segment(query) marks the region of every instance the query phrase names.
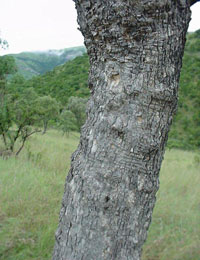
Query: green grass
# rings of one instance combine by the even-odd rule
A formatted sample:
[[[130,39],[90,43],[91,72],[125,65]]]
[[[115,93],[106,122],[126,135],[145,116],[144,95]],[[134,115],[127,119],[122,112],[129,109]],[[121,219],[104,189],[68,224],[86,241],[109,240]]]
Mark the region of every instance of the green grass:
[[[50,260],[52,253],[54,242],[54,235],[58,222],[58,218],[66,175],[69,169],[71,153],[75,150],[79,140],[79,135],[74,133],[70,134],[68,138],[55,130],[51,130],[47,134],[43,136],[39,134],[32,137],[27,144],[25,148],[17,159],[13,158],[6,160],[0,159],[0,260]],[[160,182],[160,189],[157,196],[157,203],[154,211],[152,223],[147,241],[144,248],[143,260],[200,260],[200,193],[199,189],[200,177],[200,156],[195,152],[190,152],[174,150],[166,151],[165,159],[162,168]]]
[[[143,260],[200,260],[200,191],[199,187],[200,181],[200,165],[199,156],[196,152],[191,152],[175,150],[166,151],[165,159],[164,159],[160,176],[160,188],[157,197],[157,202],[155,207],[147,241],[145,244],[143,254]]]
[[[71,154],[75,149],[79,139],[79,135],[73,133],[67,138],[55,131],[49,131],[47,135],[42,136],[38,134],[30,139],[25,149],[18,159],[10,158],[7,160],[0,159],[0,251],[0,260],[27,260],[31,259],[40,260],[51,259],[51,257],[54,241],[54,235],[58,222],[58,216],[62,198],[65,178],[69,167]]]

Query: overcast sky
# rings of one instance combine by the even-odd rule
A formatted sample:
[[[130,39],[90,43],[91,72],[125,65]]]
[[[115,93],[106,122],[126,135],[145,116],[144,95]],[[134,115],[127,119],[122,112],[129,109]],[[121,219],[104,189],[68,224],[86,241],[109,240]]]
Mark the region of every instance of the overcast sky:
[[[73,0],[0,0],[0,37],[7,40],[9,44],[9,49],[6,51],[1,51],[1,55],[7,53],[18,53],[24,51],[55,49],[60,49],[75,46],[83,45],[83,39],[81,34],[77,29],[76,12]],[[200,28],[200,3],[196,3],[192,8],[192,21],[190,22],[189,31],[194,31]]]

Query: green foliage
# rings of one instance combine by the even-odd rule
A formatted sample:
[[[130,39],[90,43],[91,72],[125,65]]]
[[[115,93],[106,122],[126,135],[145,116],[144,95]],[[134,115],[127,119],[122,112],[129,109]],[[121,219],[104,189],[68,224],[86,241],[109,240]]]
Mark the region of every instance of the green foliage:
[[[16,72],[17,69],[14,58],[10,56],[6,55],[7,56],[0,56],[0,79],[5,78],[7,75],[12,74],[15,72]]]
[[[0,55],[0,135],[2,138],[5,146],[7,149],[7,143],[6,136],[12,124],[11,114],[9,106],[9,99],[7,95],[6,84],[6,77],[10,74],[15,72],[16,70],[16,66],[13,58],[8,56],[1,57]],[[7,42],[0,39],[0,43],[1,47],[5,47],[6,44],[7,46]]]
[[[1,181],[0,184],[0,255],[0,259],[5,260],[50,260],[54,244],[54,234],[57,227],[61,201],[63,194],[63,189],[67,171],[70,165],[70,158],[71,154],[76,148],[79,141],[79,137],[77,133],[70,133],[67,137],[55,130],[49,130],[46,135],[35,134],[27,142],[24,149],[17,159],[11,157],[4,161],[0,156]],[[199,169],[199,153],[173,150],[167,150],[165,156],[160,175],[161,188],[157,196],[157,201],[153,216],[152,222],[144,250],[143,260],[157,259],[161,260],[199,260],[200,250],[199,199],[200,195],[199,184],[200,180]]]
[[[10,112],[9,107],[7,103],[7,99],[5,96],[4,99],[1,101],[0,106],[0,136],[1,134],[3,138],[5,138],[5,134],[8,130],[12,124]]]
[[[80,133],[81,128],[84,123],[86,119],[86,106],[87,100],[86,98],[74,97],[70,97],[68,101],[68,105],[66,110],[62,111],[62,112],[59,119],[59,126],[63,133],[69,133],[69,131],[79,131]]]
[[[58,117],[59,111],[59,106],[56,100],[49,96],[45,96],[39,97],[32,87],[23,87],[26,85],[26,81],[21,75],[17,74],[12,78],[10,82],[7,82],[7,76],[15,72],[16,71],[16,67],[14,59],[12,56],[4,56],[0,58],[0,135],[2,138],[4,145],[4,150],[0,152],[3,157],[7,151],[9,151],[18,155],[24,147],[25,143],[30,136],[37,132],[42,131],[38,128],[43,124],[43,133],[45,133],[47,129],[48,124],[50,120],[54,120]],[[18,147],[15,152],[14,149],[17,143]]]
[[[15,96],[15,97],[19,97],[24,91],[26,88],[27,90],[27,82],[23,76],[21,74],[17,73],[13,75],[11,79],[7,82],[7,87],[6,85],[7,91],[8,93]]]
[[[9,83],[12,84],[16,87],[16,85],[21,85],[25,84],[25,78],[19,73],[15,73],[17,74],[14,74]]]
[[[62,131],[65,134],[69,135],[69,132],[72,131],[78,131],[77,123],[75,115],[69,110],[65,110],[60,114],[59,121],[59,127]]]
[[[179,97],[178,110],[173,123],[172,128],[169,135],[168,147],[172,148],[191,149],[195,147],[200,148],[200,48],[199,50],[200,42],[200,29],[194,33],[188,33],[184,56],[183,59],[183,63],[180,80]]]
[[[43,135],[47,130],[48,124],[50,120],[54,120],[55,122],[59,115],[59,105],[55,98],[53,98],[49,96],[42,96],[37,98],[35,106],[36,106],[36,115],[37,113],[39,117],[42,122],[43,126]]]
[[[35,77],[27,82],[25,86],[33,87],[34,89],[40,96],[45,95],[49,95],[65,106],[68,101],[69,97],[73,96],[84,97],[89,97],[88,80],[88,76],[89,64],[88,57],[85,53],[83,56],[78,57],[71,61],[69,61],[65,64],[57,67],[52,71],[48,72],[44,75],[37,77]]]
[[[58,116],[59,108],[58,104],[56,100],[48,96],[39,97],[36,93],[33,88],[26,88],[20,95],[10,94],[5,94],[3,103],[1,103],[0,110],[0,117],[1,121],[0,126],[0,134],[4,142],[4,151],[10,151],[18,155],[24,147],[25,143],[30,136],[36,133],[41,131],[40,128],[41,124],[43,124],[43,133],[45,133],[47,129],[48,124],[50,120],[54,120]],[[17,143],[18,145],[17,150],[14,149]]]
[[[23,94],[18,98],[11,95],[6,95],[8,100],[6,104],[7,104],[7,111],[10,113],[7,113],[7,120],[9,120],[10,124],[3,127],[2,136],[3,136],[5,149],[14,152],[14,147],[17,141],[20,140],[20,144],[18,149],[15,154],[18,155],[21,150],[24,146],[25,142],[29,136],[40,130],[34,127],[35,123],[40,119],[37,113],[35,104],[36,104],[37,95],[32,88],[30,88],[25,90]]]

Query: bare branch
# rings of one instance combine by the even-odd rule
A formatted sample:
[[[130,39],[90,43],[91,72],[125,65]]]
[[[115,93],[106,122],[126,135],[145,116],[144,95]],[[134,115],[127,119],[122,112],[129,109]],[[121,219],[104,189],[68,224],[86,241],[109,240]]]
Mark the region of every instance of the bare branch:
[[[21,151],[22,150],[27,139],[29,137],[33,134],[36,133],[40,132],[42,131],[37,129],[28,134],[26,131],[26,134],[23,138],[22,136],[23,140],[22,144],[16,153],[15,156],[18,156]]]
[[[36,133],[42,132],[42,130],[39,130],[37,129],[32,132],[26,135],[26,139],[27,138],[33,134]]]

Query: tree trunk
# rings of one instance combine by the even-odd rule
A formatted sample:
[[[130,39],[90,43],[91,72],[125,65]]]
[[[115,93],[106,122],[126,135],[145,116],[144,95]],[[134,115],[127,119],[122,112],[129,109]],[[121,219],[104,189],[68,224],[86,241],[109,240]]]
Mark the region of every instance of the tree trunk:
[[[4,132],[4,128],[2,131],[2,137],[5,148],[7,149],[7,142],[5,133]]]
[[[48,121],[44,119],[43,122],[43,130],[42,135],[46,134],[47,131]]]
[[[59,227],[56,233],[56,242],[54,251],[53,260],[139,260],[141,255],[141,249],[146,237],[151,218],[159,183],[158,177],[168,133],[177,104],[177,91],[186,34],[190,18],[189,0],[94,0],[75,0],[81,32],[83,33],[91,64],[89,79],[89,86],[91,90],[91,97],[88,103],[87,112],[87,120],[82,129],[79,147],[72,157],[72,165],[66,182],[60,217]]]

